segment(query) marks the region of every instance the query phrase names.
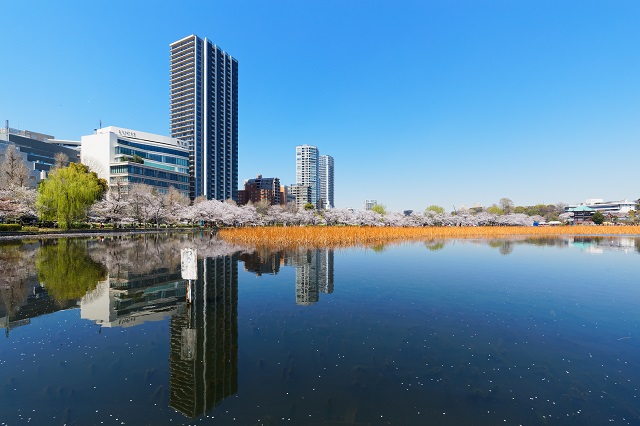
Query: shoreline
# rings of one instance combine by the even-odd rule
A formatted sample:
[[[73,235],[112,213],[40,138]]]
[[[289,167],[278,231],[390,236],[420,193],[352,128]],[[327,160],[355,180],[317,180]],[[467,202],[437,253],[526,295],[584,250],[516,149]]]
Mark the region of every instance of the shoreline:
[[[0,233],[0,241],[27,239],[36,238],[36,239],[69,238],[86,237],[90,236],[125,235],[151,234],[170,233],[178,233],[200,231],[200,229],[192,228],[169,228],[167,229],[131,229],[127,230],[113,229],[92,229],[65,231],[31,232],[4,232]]]

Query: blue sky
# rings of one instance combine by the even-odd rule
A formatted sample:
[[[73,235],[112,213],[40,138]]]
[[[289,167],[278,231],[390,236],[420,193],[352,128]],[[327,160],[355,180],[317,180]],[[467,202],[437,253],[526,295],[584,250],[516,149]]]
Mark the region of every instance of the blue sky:
[[[640,1],[514,1],[510,0],[374,1],[350,0],[292,1],[57,1],[0,0],[3,21],[0,27],[0,119],[14,127],[52,134],[61,139],[79,139],[102,123],[165,135],[169,134],[169,43],[193,33],[210,39],[239,60],[239,182],[260,174],[279,177],[284,185],[295,181],[295,145],[308,143],[335,158],[336,207],[362,208],[365,199],[376,199],[391,210],[422,209],[434,203],[451,210],[455,206],[489,205],[506,196],[519,205],[581,202],[588,198],[640,198],[638,171],[640,143]]]

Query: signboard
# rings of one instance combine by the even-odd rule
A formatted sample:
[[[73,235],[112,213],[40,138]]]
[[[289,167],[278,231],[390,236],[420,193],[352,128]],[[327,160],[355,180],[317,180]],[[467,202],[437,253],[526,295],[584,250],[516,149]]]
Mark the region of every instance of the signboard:
[[[197,249],[193,248],[186,248],[181,250],[181,275],[183,279],[192,280],[197,280]]]

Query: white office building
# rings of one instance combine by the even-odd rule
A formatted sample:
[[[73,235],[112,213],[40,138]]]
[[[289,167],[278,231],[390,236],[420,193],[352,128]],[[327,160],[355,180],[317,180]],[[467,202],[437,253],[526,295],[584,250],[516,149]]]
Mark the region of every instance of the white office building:
[[[106,179],[110,188],[117,187],[123,192],[127,192],[130,184],[143,183],[157,189],[159,193],[167,193],[170,187],[175,187],[182,195],[189,196],[189,151],[186,143],[178,139],[119,127],[109,126],[95,131],[93,135],[81,136],[81,162],[96,172],[100,178]]]

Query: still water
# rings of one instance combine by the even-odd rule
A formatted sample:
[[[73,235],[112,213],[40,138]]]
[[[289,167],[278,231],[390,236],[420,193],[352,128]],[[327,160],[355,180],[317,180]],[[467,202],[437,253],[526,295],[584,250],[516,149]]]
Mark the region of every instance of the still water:
[[[367,248],[259,251],[230,246],[209,235],[186,235],[40,240],[0,243],[0,318],[3,336],[0,340],[0,425],[159,425],[163,424],[268,425],[567,425],[640,424],[640,290],[638,276],[640,240],[632,238],[585,238],[433,241]],[[181,278],[180,248],[198,248],[198,278],[192,287],[193,304],[186,304],[187,282]]]

